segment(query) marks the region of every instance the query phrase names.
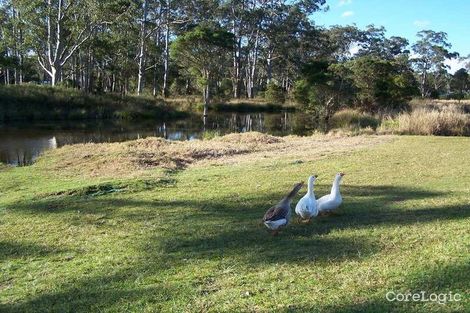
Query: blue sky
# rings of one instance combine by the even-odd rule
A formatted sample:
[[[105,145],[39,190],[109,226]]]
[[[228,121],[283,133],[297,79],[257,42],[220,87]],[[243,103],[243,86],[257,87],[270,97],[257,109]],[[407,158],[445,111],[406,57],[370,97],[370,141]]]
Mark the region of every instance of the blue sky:
[[[401,36],[407,38],[412,45],[416,40],[416,32],[427,28],[436,31],[445,31],[448,35],[448,40],[452,45],[452,50],[459,52],[461,56],[470,55],[470,0],[387,0],[383,1],[377,0],[326,0],[330,8],[328,12],[316,12],[312,17],[316,24],[326,26],[355,24],[363,30],[368,24],[383,25],[387,30],[386,36]],[[454,67],[458,66],[455,61],[450,65]]]

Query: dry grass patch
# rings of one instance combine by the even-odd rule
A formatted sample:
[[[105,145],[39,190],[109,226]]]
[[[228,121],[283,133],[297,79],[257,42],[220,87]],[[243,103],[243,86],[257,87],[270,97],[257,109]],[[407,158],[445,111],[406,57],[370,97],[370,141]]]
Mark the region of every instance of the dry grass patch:
[[[224,137],[215,138],[214,141],[218,141],[227,143],[244,144],[254,145],[256,146],[276,143],[280,143],[284,141],[281,137],[277,137],[269,135],[256,132],[251,132],[247,133],[234,133],[223,136]]]
[[[119,143],[83,144],[72,145],[49,151],[33,165],[44,169],[53,174],[69,177],[75,176],[109,178],[143,177],[156,174],[155,170],[162,174],[167,170],[176,170],[183,169],[192,164],[209,162],[218,164],[237,163],[241,161],[255,161],[267,158],[282,158],[286,157],[305,161],[322,157],[327,154],[348,151],[390,140],[386,135],[381,137],[375,136],[370,137],[360,136],[354,137],[319,135],[308,137],[287,136],[282,138],[255,132],[248,133],[236,133],[207,140],[177,141],[170,141],[159,138],[149,138]]]
[[[457,110],[467,114],[470,113],[470,100],[460,100],[462,101],[454,100],[449,100],[427,99],[413,99],[410,103],[411,107],[413,111],[420,109],[424,109],[441,111],[446,110]]]
[[[68,173],[73,176],[78,173],[87,176],[115,177],[122,176],[136,176],[149,169],[158,168],[169,170],[181,169],[199,160],[210,160],[240,154],[244,154],[261,150],[272,144],[282,142],[283,139],[259,133],[247,133],[245,134],[234,134],[209,140],[177,141],[170,141],[160,138],[149,138],[119,143],[105,143],[97,144],[93,143],[65,146],[59,149],[46,152],[45,156],[38,161],[37,166],[47,167],[53,171]],[[54,161],[45,161],[49,159]]]
[[[463,113],[457,106],[450,106],[439,110],[431,110],[424,108],[420,108],[415,110],[410,113],[403,113],[398,116],[399,132],[404,134],[425,135],[470,135],[470,115]]]

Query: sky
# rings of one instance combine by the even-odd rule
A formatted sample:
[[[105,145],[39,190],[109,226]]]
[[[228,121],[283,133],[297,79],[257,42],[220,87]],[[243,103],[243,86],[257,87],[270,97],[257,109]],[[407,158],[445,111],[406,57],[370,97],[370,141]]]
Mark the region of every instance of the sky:
[[[448,40],[452,45],[452,51],[456,51],[462,56],[470,55],[470,0],[355,0],[326,0],[329,10],[326,12],[317,12],[312,15],[315,24],[324,26],[339,25],[349,25],[354,23],[363,30],[367,25],[372,24],[385,27],[387,31],[386,36],[399,36],[407,38],[412,45],[417,39],[415,34],[421,30],[428,29],[436,31],[445,31],[448,35]],[[463,65],[457,60],[451,60],[449,64],[453,73]]]

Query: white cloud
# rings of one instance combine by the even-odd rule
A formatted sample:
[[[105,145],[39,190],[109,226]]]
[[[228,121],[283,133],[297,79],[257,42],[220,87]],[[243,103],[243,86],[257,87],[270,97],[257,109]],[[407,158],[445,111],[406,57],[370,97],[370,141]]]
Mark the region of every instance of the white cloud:
[[[346,11],[340,16],[345,17],[349,17],[354,15],[354,12],[352,11]]]
[[[352,3],[352,0],[340,0],[338,4],[338,6],[341,6],[339,7],[343,6],[348,5]]]
[[[349,53],[352,57],[353,56],[359,52],[360,48],[360,46],[356,43],[354,43],[350,45],[349,49]]]
[[[465,68],[466,62],[466,61],[461,59],[455,58],[451,58],[453,59],[446,59],[444,63],[450,67],[448,71],[452,74],[454,73],[461,68]]]
[[[416,27],[420,28],[424,28],[430,25],[431,24],[430,21],[426,20],[415,20],[413,23]]]

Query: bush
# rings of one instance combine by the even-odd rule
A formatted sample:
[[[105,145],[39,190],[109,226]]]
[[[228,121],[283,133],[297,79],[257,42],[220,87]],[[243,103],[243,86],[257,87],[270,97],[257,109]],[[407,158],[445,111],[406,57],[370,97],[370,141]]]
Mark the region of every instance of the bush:
[[[229,79],[222,79],[222,80],[218,86],[217,87],[217,91],[216,95],[218,98],[225,99],[230,99],[233,93],[233,85],[231,80]]]
[[[276,104],[282,104],[284,103],[286,99],[284,90],[279,86],[274,83],[269,83],[266,90],[265,94],[265,98],[268,102]]]
[[[370,114],[362,113],[356,110],[350,109],[345,109],[335,113],[332,117],[330,121],[330,126],[333,128],[343,128],[347,129],[356,128],[365,128],[369,127],[375,130],[380,123],[378,119],[371,115]]]
[[[202,138],[200,139],[206,140],[210,140],[221,136],[220,132],[217,130],[207,130],[202,133]]]

